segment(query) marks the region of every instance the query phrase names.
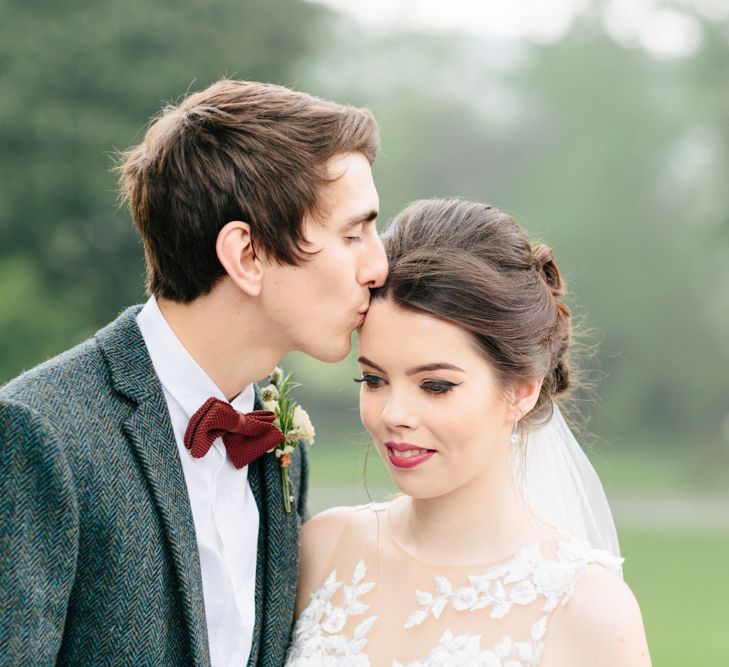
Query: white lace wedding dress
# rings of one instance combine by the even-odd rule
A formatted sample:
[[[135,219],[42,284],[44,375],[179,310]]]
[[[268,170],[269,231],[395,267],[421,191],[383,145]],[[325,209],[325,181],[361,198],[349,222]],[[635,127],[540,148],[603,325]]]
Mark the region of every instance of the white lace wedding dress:
[[[297,620],[286,663],[287,667],[456,667],[525,667],[539,664],[552,615],[570,598],[580,575],[593,563],[620,572],[622,559],[565,535],[523,549],[498,563],[455,567],[424,563],[402,549],[390,534],[384,512],[361,507],[357,520],[349,522],[331,563],[335,568],[311,597],[311,601]]]

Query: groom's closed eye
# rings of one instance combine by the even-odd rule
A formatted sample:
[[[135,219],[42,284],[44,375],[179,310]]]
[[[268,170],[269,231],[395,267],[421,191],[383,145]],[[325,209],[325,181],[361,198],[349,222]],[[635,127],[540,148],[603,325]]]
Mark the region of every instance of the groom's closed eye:
[[[362,229],[362,225],[357,225],[346,234],[344,238],[348,241],[352,242],[361,240]]]
[[[362,226],[366,223],[374,222],[378,216],[378,212],[375,210],[371,210],[365,213],[356,215],[343,222],[339,230],[345,235],[347,235],[359,227],[361,231]]]

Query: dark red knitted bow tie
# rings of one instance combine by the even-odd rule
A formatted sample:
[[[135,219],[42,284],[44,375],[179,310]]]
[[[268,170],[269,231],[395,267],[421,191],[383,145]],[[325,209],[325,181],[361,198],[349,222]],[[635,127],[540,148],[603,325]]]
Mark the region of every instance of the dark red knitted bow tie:
[[[231,462],[239,469],[255,460],[263,454],[283,441],[285,436],[281,430],[273,424],[275,417],[274,412],[261,410],[245,414],[237,412],[230,404],[211,396],[193,415],[185,432],[184,443],[195,458],[203,457],[209,450],[215,439],[221,436]]]

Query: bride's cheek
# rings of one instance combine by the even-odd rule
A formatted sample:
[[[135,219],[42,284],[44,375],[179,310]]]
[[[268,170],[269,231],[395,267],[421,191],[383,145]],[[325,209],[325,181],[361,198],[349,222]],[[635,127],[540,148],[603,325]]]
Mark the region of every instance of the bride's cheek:
[[[363,392],[360,397],[360,418],[364,426],[370,433],[374,433],[376,431],[378,424],[381,420],[378,414],[373,396],[366,394]]]

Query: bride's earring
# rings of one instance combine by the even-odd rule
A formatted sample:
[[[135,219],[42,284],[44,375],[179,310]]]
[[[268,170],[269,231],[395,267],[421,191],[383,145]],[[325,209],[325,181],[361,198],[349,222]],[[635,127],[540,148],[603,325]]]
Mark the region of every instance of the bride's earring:
[[[518,436],[517,432],[518,426],[518,420],[515,415],[514,423],[512,431],[510,438],[510,443],[515,446],[518,442]]]

